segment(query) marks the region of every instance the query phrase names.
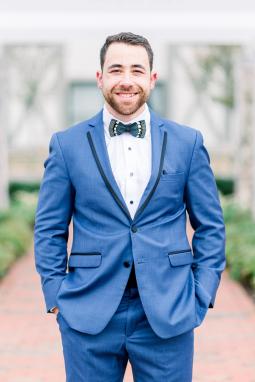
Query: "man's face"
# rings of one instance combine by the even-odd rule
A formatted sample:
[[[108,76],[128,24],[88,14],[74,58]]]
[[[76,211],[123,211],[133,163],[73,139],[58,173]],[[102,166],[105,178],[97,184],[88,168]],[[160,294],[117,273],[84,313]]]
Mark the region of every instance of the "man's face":
[[[102,89],[102,92],[109,110],[116,117],[125,121],[130,120],[142,111],[151,91],[154,87],[157,76],[156,72],[150,72],[149,60],[147,52],[145,48],[141,46],[134,46],[123,43],[112,43],[107,50],[104,64],[102,72],[97,71],[97,79],[98,87]]]

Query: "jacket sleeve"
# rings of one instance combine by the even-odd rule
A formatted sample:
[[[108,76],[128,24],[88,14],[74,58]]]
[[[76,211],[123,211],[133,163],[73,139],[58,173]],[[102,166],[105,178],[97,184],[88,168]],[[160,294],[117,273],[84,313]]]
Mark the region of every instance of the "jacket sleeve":
[[[56,306],[56,296],[62,282],[66,274],[67,260],[67,250],[68,230],[72,215],[74,194],[72,185],[69,176],[57,134],[53,134],[50,142],[49,151],[49,155],[44,164],[45,169],[43,178],[41,183],[38,202],[35,219],[34,240],[35,265],[37,271],[41,277],[41,283],[46,305],[46,309],[49,314],[51,307]]]
[[[195,231],[193,236],[192,245],[194,257],[194,262],[192,266],[195,280],[198,282],[209,299],[210,303],[209,307],[213,309],[216,293],[220,282],[221,274],[226,267],[225,250],[225,227],[216,184],[214,176],[210,166],[210,161],[208,153],[203,143],[203,136],[198,130],[191,160],[189,172],[186,187],[186,205],[192,227]]]

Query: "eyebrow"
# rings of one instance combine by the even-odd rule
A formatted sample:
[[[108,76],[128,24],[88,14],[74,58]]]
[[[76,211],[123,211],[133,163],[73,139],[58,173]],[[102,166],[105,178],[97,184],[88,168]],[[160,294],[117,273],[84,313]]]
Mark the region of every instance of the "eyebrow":
[[[120,64],[113,64],[109,66],[108,69],[109,70],[115,68],[121,68],[124,66]],[[139,64],[134,64],[130,66],[133,68],[139,68],[145,70],[146,70],[144,66]]]

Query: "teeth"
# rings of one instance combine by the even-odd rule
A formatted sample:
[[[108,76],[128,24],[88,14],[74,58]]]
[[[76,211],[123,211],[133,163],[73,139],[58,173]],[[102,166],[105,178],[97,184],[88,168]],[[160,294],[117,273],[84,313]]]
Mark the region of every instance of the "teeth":
[[[129,93],[119,93],[119,96],[126,98],[130,98],[134,96],[136,95],[134,93],[130,94],[131,93],[127,94]]]

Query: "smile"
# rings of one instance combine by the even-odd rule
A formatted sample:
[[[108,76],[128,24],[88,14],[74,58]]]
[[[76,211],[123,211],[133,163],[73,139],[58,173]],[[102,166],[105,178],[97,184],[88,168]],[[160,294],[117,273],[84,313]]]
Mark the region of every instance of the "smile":
[[[115,93],[119,96],[125,98],[131,98],[137,95],[139,93]]]

